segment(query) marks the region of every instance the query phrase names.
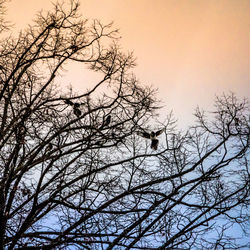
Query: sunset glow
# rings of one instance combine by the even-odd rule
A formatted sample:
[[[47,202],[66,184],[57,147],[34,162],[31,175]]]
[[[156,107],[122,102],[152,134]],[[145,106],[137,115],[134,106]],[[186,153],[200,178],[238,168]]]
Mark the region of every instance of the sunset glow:
[[[201,1],[197,0],[184,1],[164,0],[101,0],[81,0],[81,9],[84,17],[91,19],[97,18],[106,24],[114,20],[114,28],[119,28],[122,37],[120,42],[124,51],[133,51],[137,59],[138,66],[133,70],[141,82],[159,88],[159,96],[166,108],[161,112],[167,112],[173,109],[174,113],[181,123],[189,124],[193,110],[198,104],[205,109],[211,109],[215,95],[232,91],[241,97],[250,95],[249,73],[250,63],[249,57],[250,53],[250,2],[246,0]],[[32,22],[36,12],[42,9],[50,9],[52,5],[49,0],[13,0],[8,6],[8,19],[16,24],[16,30],[23,28]],[[93,81],[93,74],[88,75],[80,68],[70,67],[65,80],[80,89],[87,87],[84,83]]]

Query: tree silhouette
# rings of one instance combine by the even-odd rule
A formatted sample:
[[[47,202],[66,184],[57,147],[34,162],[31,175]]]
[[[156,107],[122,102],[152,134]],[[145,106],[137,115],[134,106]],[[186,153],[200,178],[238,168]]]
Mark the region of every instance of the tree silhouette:
[[[35,21],[35,25],[29,27],[16,38],[9,37],[2,40],[0,50],[0,190],[0,249],[204,249],[234,248],[239,242],[226,232],[236,224],[244,230],[248,219],[247,210],[249,199],[249,176],[248,161],[249,133],[249,106],[246,100],[239,101],[234,95],[226,95],[217,98],[215,111],[209,119],[198,108],[196,112],[197,123],[185,132],[180,132],[175,128],[176,123],[170,113],[164,124],[155,123],[150,126],[156,117],[159,104],[155,97],[155,90],[140,84],[131,71],[135,64],[133,54],[123,54],[117,44],[118,33],[110,25],[104,25],[95,20],[91,24],[86,20],[82,19],[78,12],[79,2],[71,1],[69,5],[56,3],[53,10],[45,14],[40,12]],[[72,90],[63,91],[55,81],[66,64],[72,61],[83,64],[102,75],[102,79],[83,93],[77,93]],[[164,131],[157,139],[158,150],[151,150],[150,145],[151,141],[137,134],[141,131]],[[104,86],[107,91],[101,95],[99,89]]]
[[[5,10],[5,5],[6,1],[4,0],[0,0],[0,34],[4,31],[8,29],[8,22],[6,22],[4,16],[5,18],[6,8]]]

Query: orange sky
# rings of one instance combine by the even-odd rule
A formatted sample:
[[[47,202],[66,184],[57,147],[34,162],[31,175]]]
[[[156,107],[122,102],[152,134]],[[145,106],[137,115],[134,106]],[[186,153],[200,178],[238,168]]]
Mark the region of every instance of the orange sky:
[[[241,96],[250,96],[250,0],[211,0],[207,1],[201,0],[80,0],[83,15],[89,18],[97,18],[106,23],[114,20],[114,26],[120,29],[122,37],[121,43],[124,50],[134,51],[139,66],[134,71],[142,83],[151,84],[159,89],[159,96],[167,107],[162,112],[173,110],[180,123],[189,124],[194,108],[198,105],[204,108],[211,108],[215,94],[220,94],[231,90]],[[8,5],[8,19],[16,23],[16,28],[19,29],[30,23],[37,10],[51,8],[51,0],[13,0]],[[68,72],[67,80],[79,87],[82,82],[80,70],[73,69]],[[72,74],[77,75],[75,79]]]

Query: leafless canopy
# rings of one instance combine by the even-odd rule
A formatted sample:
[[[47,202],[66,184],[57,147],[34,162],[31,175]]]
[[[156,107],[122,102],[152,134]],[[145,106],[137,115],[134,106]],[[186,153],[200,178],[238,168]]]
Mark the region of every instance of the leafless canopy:
[[[110,25],[104,25],[97,21],[90,22],[84,19],[78,14],[79,3],[73,0],[68,4],[55,4],[52,12],[37,14],[36,23],[19,34],[18,38],[9,37],[2,40],[0,48],[0,229],[0,249],[221,249],[235,249],[238,244],[245,245],[244,236],[240,241],[227,231],[240,224],[241,233],[245,232],[248,219],[249,191],[249,105],[247,100],[240,101],[233,94],[216,98],[215,111],[208,116],[200,110],[196,111],[197,123],[186,132],[178,132],[175,128],[175,121],[170,113],[163,124],[155,124],[154,119],[159,105],[155,97],[155,92],[152,88],[141,85],[131,71],[135,64],[132,54],[122,52],[117,44],[118,32]],[[85,92],[79,93],[71,89],[64,91],[56,80],[67,64],[74,61],[101,75],[100,81],[87,87]],[[164,127],[164,131],[159,137],[159,146],[157,150],[150,149],[150,141],[140,136],[138,132],[162,131]],[[98,89],[106,89],[105,95]],[[0,1],[1,10],[3,1]]]
[[[5,19],[4,17],[5,17],[6,10],[5,6],[6,0],[0,0],[0,34],[7,29],[8,29],[8,23]]]

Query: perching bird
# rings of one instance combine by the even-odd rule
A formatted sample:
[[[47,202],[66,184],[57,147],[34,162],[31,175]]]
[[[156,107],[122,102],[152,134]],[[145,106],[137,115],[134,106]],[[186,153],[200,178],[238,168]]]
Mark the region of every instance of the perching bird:
[[[234,119],[235,123],[235,126],[238,127],[239,125],[239,118],[235,117]]]
[[[67,104],[73,106],[74,104],[71,100],[67,99],[64,100],[65,104]]]
[[[70,100],[71,99],[64,99],[65,104],[72,106],[74,106],[74,108],[79,108],[81,104],[77,102],[75,102],[75,103]]]
[[[110,124],[111,120],[111,115],[106,116],[108,117],[103,121],[102,127],[107,126]]]
[[[78,117],[81,116],[81,112],[79,108],[81,104],[77,102],[73,103],[75,102],[73,102],[69,99],[64,99],[65,104],[72,106],[73,106],[73,110],[74,114]]]
[[[165,129],[161,129],[161,130],[155,132],[153,131],[150,133],[144,132],[146,131],[140,132],[142,131],[137,132],[137,134],[145,138],[150,139],[151,139],[151,147],[153,150],[157,150],[159,142],[159,141],[156,137],[160,135],[164,130]]]
[[[81,116],[81,112],[78,108],[74,108],[73,113],[74,111],[74,113],[77,117]]]
[[[73,104],[74,106],[74,108],[79,108],[80,107],[80,103],[77,103],[77,102]]]

